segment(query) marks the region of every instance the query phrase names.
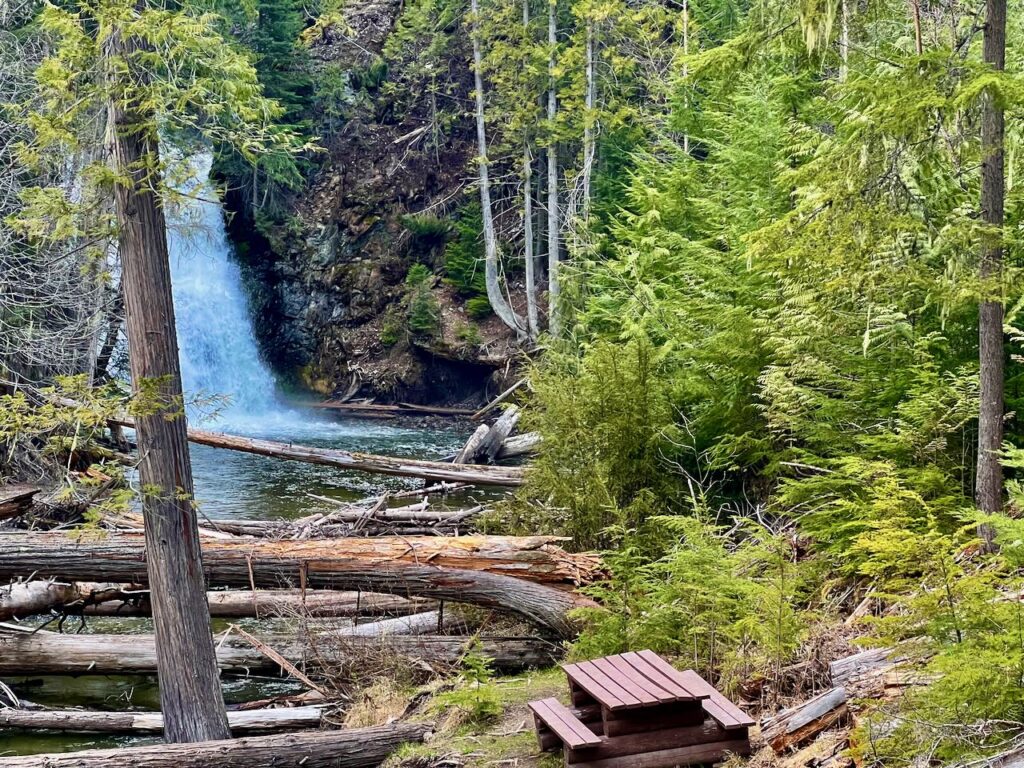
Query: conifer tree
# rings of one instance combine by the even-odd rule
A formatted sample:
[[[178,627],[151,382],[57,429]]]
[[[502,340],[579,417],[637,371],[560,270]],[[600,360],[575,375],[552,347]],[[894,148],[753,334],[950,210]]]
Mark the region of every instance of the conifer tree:
[[[83,167],[78,186],[95,190],[84,196],[59,187],[31,191],[19,224],[40,244],[88,233],[96,218],[79,203],[112,192],[117,222],[112,222],[121,261],[140,464],[139,469],[165,737],[171,742],[227,738],[229,734],[210,628],[201,560],[171,293],[164,208],[178,192],[164,181],[170,167],[160,151],[160,141],[179,141],[194,149],[196,136],[236,146],[250,160],[265,152],[287,154],[298,146],[294,136],[269,124],[281,109],[262,96],[252,64],[219,35],[220,18],[175,4],[166,8],[148,0],[82,0],[44,9],[40,22],[55,41],[53,51],[36,72],[44,104],[28,118],[36,138],[24,154],[28,161],[40,165],[77,150],[95,134],[89,129],[98,120],[107,123],[110,166],[99,160]]]

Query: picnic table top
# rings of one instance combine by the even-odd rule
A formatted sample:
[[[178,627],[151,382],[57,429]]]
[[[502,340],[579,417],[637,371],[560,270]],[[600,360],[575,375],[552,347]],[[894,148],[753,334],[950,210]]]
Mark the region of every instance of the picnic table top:
[[[656,707],[679,702],[700,702],[707,713],[727,729],[749,727],[754,721],[692,670],[680,671],[651,650],[625,653],[563,666],[568,678],[604,707],[611,711]]]
[[[682,674],[652,651],[641,651],[621,654],[562,666],[569,679],[602,705],[612,711],[656,706],[678,702],[693,701],[709,698],[707,691],[695,689]]]

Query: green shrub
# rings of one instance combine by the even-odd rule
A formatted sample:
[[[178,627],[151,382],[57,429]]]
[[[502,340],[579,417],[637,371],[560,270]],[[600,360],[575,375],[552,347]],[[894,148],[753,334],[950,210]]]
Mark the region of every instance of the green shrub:
[[[798,562],[794,548],[785,536],[772,534],[759,525],[744,522],[739,540],[700,516],[660,516],[651,519],[642,534],[628,534],[619,550],[604,555],[610,578],[588,590],[604,607],[581,611],[586,628],[574,647],[574,655],[585,658],[645,648],[682,657],[703,675],[716,680],[724,690],[734,693],[742,682],[774,673],[795,656],[814,616],[804,607],[818,575],[814,561]]]
[[[456,338],[461,342],[469,346],[479,346],[482,342],[482,338],[478,327],[472,323],[468,323],[459,327],[456,331]]]
[[[440,307],[431,290],[434,277],[429,268],[422,264],[415,264],[410,268],[405,281],[408,293],[407,298],[406,318],[409,331],[414,337],[428,338],[436,335],[440,327]]]
[[[468,721],[475,723],[484,723],[497,717],[503,713],[502,695],[493,682],[492,660],[482,652],[479,639],[475,638],[466,653],[462,661],[464,685],[437,697],[434,705],[441,711],[449,711],[454,708],[460,711]]]
[[[473,318],[479,320],[490,316],[494,312],[486,296],[474,296],[466,301],[465,308],[468,315]]]
[[[446,281],[454,287],[461,296],[468,297],[486,295],[486,288],[484,276],[484,247],[482,239],[482,219],[480,203],[474,200],[461,207],[454,224],[455,236],[446,246],[444,257]]]

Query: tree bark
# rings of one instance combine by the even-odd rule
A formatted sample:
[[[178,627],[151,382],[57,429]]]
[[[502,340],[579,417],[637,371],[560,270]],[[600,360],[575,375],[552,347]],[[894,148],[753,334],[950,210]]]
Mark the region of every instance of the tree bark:
[[[483,461],[490,463],[496,459],[503,445],[519,421],[521,414],[521,409],[515,405],[510,405],[496,421],[483,438],[480,445],[478,454]]]
[[[590,602],[570,591],[573,585],[590,581],[600,565],[592,556],[570,554],[553,545],[550,537],[399,537],[274,541],[261,539],[205,540],[202,544],[202,568],[211,587],[279,588],[290,583],[306,587],[372,591],[469,603],[511,612],[563,636],[572,636],[576,630],[567,613]],[[0,580],[26,572],[68,581],[97,577],[124,583],[147,583],[147,549],[138,535],[110,534],[101,539],[76,541],[63,534],[27,533],[0,536]]]
[[[456,665],[476,639],[480,640],[482,652],[493,660],[494,667],[503,671],[515,671],[552,664],[558,646],[537,638],[474,637],[454,635],[384,635],[364,636],[325,631],[312,635],[260,635],[260,640],[280,653],[291,663],[304,666],[335,665],[365,654],[392,653],[431,664]],[[157,661],[154,635],[62,634],[42,631],[0,632],[0,675],[147,674],[156,671]],[[277,672],[280,666],[244,640],[229,636],[216,650],[219,668],[226,674],[247,675],[258,672]]]
[[[847,693],[841,686],[825,692],[799,705],[783,710],[774,716],[763,720],[761,724],[761,735],[765,742],[770,745],[775,752],[780,754],[790,747],[798,745],[809,740],[822,731],[843,720],[848,714]]]
[[[0,709],[0,728],[12,728],[72,732],[125,733],[143,734],[148,733],[161,733],[163,729],[163,715],[158,712],[108,712],[71,709],[63,710],[34,710]],[[299,729],[319,728],[325,706],[313,705],[301,707],[232,711],[227,714],[229,725],[233,734],[255,732],[275,732]]]
[[[0,521],[13,518],[19,516],[30,509],[35,495],[39,492],[39,488],[33,486],[20,484],[0,486]]]
[[[499,273],[497,239],[495,231],[490,191],[485,118],[485,106],[482,57],[479,26],[479,0],[471,0],[471,33],[473,50],[477,139],[478,147],[478,168],[485,252],[485,281],[488,300],[495,313],[502,322],[520,336],[524,335],[524,325],[503,294]]]
[[[211,617],[221,618],[312,617],[347,617],[409,614],[431,609],[435,605],[432,601],[414,600],[387,594],[325,590],[276,589],[249,591],[236,590],[212,591],[207,594]],[[151,616],[148,594],[144,594],[127,601],[115,598],[86,607],[82,612],[88,616]]]
[[[218,740],[186,745],[158,745],[0,758],[0,768],[137,768],[251,768],[255,766],[271,765],[275,768],[361,768],[380,765],[401,743],[422,740],[431,727],[425,724],[395,723],[390,725],[359,729],[331,731],[314,731],[283,735],[258,736],[234,740]]]
[[[594,121],[596,102],[595,53],[595,24],[593,19],[588,18],[586,24],[586,39],[585,68],[586,84],[583,147],[582,192],[583,197],[582,204],[583,218],[585,222],[589,220],[591,204],[591,184],[593,165],[596,154],[596,134]]]
[[[547,148],[548,218],[547,232],[548,244],[548,327],[550,335],[558,337],[561,332],[558,311],[560,292],[559,262],[560,224],[558,185],[558,152],[556,134],[557,104],[556,81],[557,19],[557,0],[548,0],[548,39],[549,51],[548,70],[549,82],[547,104],[547,118],[549,125],[550,136]]]
[[[524,214],[524,257],[526,288],[528,330],[530,339],[536,339],[539,332],[539,326],[536,296],[536,284],[534,250],[532,173],[533,158],[530,150],[529,129],[524,131],[523,154],[523,192]],[[530,31],[530,17],[529,0],[522,0],[522,9],[524,48],[528,48],[533,43]],[[523,63],[523,72],[527,72],[529,63],[527,55]]]
[[[1002,280],[1004,205],[1005,186],[1004,173],[1004,114],[991,91],[983,93],[981,138],[982,178],[980,206],[983,224],[989,229],[982,236],[980,267],[982,298],[979,309],[980,406],[979,413],[976,500],[979,510],[988,513],[997,513],[1002,509],[1003,477],[999,454],[1003,439],[1004,401],[1004,366]],[[987,0],[982,59],[996,70],[1003,71],[1005,64],[1006,0]],[[994,532],[989,525],[981,525],[978,532],[989,549],[994,545]]]
[[[138,103],[138,87],[120,66],[139,52],[137,41],[123,39],[116,30],[106,39],[112,96],[108,106],[112,164],[119,178],[114,192],[133,393],[145,399],[146,411],[136,419],[140,485],[143,491],[148,578],[152,591],[153,617],[158,649],[161,708],[166,718],[165,738],[171,742],[206,741],[230,737],[211,636],[201,564],[192,475],[188,450],[164,214],[159,197],[160,166],[155,116]]]

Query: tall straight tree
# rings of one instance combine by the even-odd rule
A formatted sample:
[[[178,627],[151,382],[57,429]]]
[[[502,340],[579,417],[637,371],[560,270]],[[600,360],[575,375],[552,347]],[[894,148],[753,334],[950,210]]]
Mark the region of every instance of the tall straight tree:
[[[536,265],[534,253],[533,206],[532,173],[533,156],[530,149],[530,138],[529,127],[524,127],[522,169],[523,183],[524,231],[524,259],[525,269],[528,329],[530,338],[535,340],[539,332],[539,326],[536,296]],[[530,0],[522,0],[522,14],[524,49],[525,53],[523,65],[524,77],[529,65],[529,47],[532,40],[530,22]]]
[[[1004,176],[1004,143],[1005,125],[1004,112],[992,90],[983,93],[981,135],[982,171],[980,204],[982,220],[987,229],[982,238],[980,258],[980,275],[983,294],[979,309],[980,406],[979,415],[976,501],[980,510],[993,514],[1002,508],[1003,478],[999,455],[1003,439],[1004,399],[1004,367],[1002,278],[1005,181]],[[983,60],[1000,72],[1005,66],[1007,0],[987,0],[983,45]],[[988,545],[992,546],[993,532],[989,526],[981,526],[980,533]]]
[[[155,114],[139,100],[144,93],[135,87],[135,76],[147,77],[125,64],[141,46],[136,39],[123,40],[120,28],[106,30],[105,61],[110,78],[108,111],[110,154],[118,182],[113,186],[133,392],[151,403],[136,419],[147,562],[156,644],[161,707],[165,720],[165,738],[171,742],[209,741],[230,738],[212,635],[202,566],[179,363],[164,212],[159,197],[160,162]]]
[[[548,254],[548,321],[549,333],[554,336],[560,335],[561,330],[559,316],[560,281],[559,271],[560,221],[558,183],[559,171],[556,123],[558,109],[557,98],[556,56],[557,48],[557,0],[548,0],[548,78],[547,117],[550,134],[547,149],[547,206],[548,222],[547,226]]]
[[[511,306],[502,291],[498,267],[498,250],[490,191],[485,116],[485,98],[482,73],[483,61],[480,38],[478,0],[471,0],[471,32],[474,65],[476,120],[478,147],[478,168],[485,251],[485,283],[488,300],[495,313],[503,323],[519,335],[523,335],[526,326]]]
[[[28,121],[35,134],[25,156],[61,164],[70,152],[92,152],[98,135],[105,135],[106,154],[81,169],[77,194],[59,186],[34,190],[20,216],[23,228],[44,244],[67,238],[68,231],[83,238],[110,234],[105,218],[99,221],[81,201],[113,198],[133,385],[148,571],[152,597],[165,737],[173,742],[229,738],[206,601],[186,432],[163,206],[177,192],[166,184],[157,128],[170,137],[201,134],[206,140],[238,149],[249,162],[272,155],[282,163],[303,148],[293,133],[272,127],[281,107],[263,97],[252,63],[220,36],[221,19],[176,2],[163,6],[159,0],[70,0],[59,5],[47,4],[40,16],[41,27],[53,40],[49,55],[37,68],[38,95]],[[106,131],[95,130],[102,114]]]

